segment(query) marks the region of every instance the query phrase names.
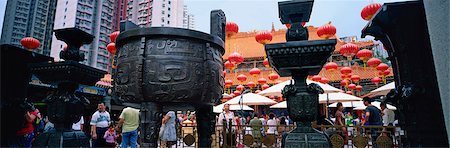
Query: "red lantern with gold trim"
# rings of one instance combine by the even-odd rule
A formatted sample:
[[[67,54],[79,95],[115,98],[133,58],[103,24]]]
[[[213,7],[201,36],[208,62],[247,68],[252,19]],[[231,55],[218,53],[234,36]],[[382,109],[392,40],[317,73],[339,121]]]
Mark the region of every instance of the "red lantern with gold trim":
[[[383,63],[380,64],[375,68],[380,71],[384,71],[388,69],[389,67],[387,64]]]
[[[354,84],[349,84],[348,87],[349,89],[354,90],[356,87],[356,85]]]
[[[227,38],[228,37],[230,37],[238,33],[239,29],[238,25],[236,23],[232,22],[227,22],[225,28]]]
[[[352,71],[353,70],[349,67],[342,67],[340,71],[341,73],[342,74],[347,75],[351,73]]]
[[[377,3],[373,3],[371,4],[370,4],[364,7],[361,12],[361,16],[364,20],[368,21],[372,19],[372,18],[375,14],[382,6],[382,4]]]
[[[235,66],[234,64],[229,61],[226,61],[224,64],[225,68],[229,70],[233,70]]]
[[[227,88],[233,85],[233,81],[231,80],[225,80],[225,88]]]
[[[279,78],[280,76],[278,74],[274,73],[270,73],[268,76],[269,80],[272,80],[273,81]]]
[[[267,82],[268,81],[264,78],[259,78],[258,81],[258,83],[262,85],[262,84],[266,84]]]
[[[329,23],[322,26],[318,28],[317,33],[317,35],[321,38],[327,39],[333,37],[336,33],[336,29],[332,24],[331,26],[331,22],[329,22]]]
[[[270,32],[264,31],[260,31],[262,32],[258,32],[255,37],[255,40],[259,43],[264,45],[271,42],[272,40],[272,36]]]
[[[117,54],[116,53],[116,50],[115,43],[109,43],[107,46],[107,50],[113,55]]]
[[[249,81],[251,82],[247,82],[247,86],[251,89],[257,86],[256,85],[253,81]]]
[[[368,66],[373,67],[377,67],[381,62],[381,60],[377,58],[372,58],[367,61]]]
[[[340,47],[340,51],[339,49],[340,54],[348,58],[347,59],[348,61],[352,60],[352,57],[358,52],[359,48],[358,46],[352,43],[348,43]]]
[[[110,34],[110,42],[111,42],[115,43],[116,41],[117,36],[120,34],[120,31],[116,31]]]
[[[33,49],[35,49],[39,47],[40,45],[40,41],[32,37],[24,37],[26,38],[22,38],[20,41],[21,45],[23,46],[30,51]]]
[[[356,83],[359,82],[360,78],[360,76],[358,75],[352,75],[350,78],[352,81]]]
[[[340,84],[342,86],[346,86],[350,83],[345,79],[341,81]]]
[[[236,90],[241,91],[242,91],[246,88],[242,85],[238,85],[236,88]]]
[[[376,85],[378,85],[382,80],[382,79],[378,77],[375,77],[371,79],[371,82]]]
[[[236,52],[231,53],[228,57],[228,60],[232,63],[237,65],[243,62],[244,61],[244,57],[240,54]]]
[[[258,68],[254,68],[249,71],[250,75],[251,75],[255,77],[261,73],[261,69],[260,71]]]
[[[325,63],[324,68],[328,71],[333,71],[338,69],[338,65],[334,62],[330,62],[326,64]]]
[[[243,82],[247,80],[247,76],[243,74],[241,74],[237,76],[237,80],[240,80],[238,81]]]
[[[363,88],[362,86],[358,85],[355,87],[355,90],[361,91]]]
[[[364,64],[364,69],[366,66],[366,64],[368,60],[372,57],[372,51],[367,49],[363,49],[363,50],[358,51],[356,55],[357,55],[358,58],[362,60]]]
[[[265,58],[263,62],[264,66],[268,68],[270,67],[270,66],[269,62],[267,58]]]

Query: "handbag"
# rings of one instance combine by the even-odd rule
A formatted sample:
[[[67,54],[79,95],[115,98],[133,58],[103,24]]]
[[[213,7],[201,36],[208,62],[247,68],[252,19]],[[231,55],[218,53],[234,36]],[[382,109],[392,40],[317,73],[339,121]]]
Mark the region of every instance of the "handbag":
[[[160,140],[161,139],[164,133],[165,128],[165,124],[162,124],[160,128],[159,135]]]

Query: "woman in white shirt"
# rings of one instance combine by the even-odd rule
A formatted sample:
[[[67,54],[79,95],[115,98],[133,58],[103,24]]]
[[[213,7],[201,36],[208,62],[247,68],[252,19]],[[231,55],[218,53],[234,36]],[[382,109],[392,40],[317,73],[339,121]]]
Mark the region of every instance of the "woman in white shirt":
[[[277,125],[277,121],[274,114],[272,113],[270,113],[269,116],[269,120],[267,122],[268,127],[267,134],[271,135],[275,135],[276,133]]]

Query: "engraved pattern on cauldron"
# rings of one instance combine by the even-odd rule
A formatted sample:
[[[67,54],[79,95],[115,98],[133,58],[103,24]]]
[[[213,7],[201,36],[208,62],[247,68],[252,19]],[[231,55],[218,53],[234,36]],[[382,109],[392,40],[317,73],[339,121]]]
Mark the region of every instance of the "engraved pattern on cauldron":
[[[313,97],[308,95],[310,94],[306,92],[302,92],[298,91],[296,96],[290,96],[289,99],[297,100],[295,101],[288,101],[287,103],[289,113],[295,121],[313,121],[317,115],[318,114],[317,110],[314,109],[318,103],[318,100]]]
[[[140,42],[137,38],[128,38],[127,43],[118,47],[118,56],[116,74],[117,72],[116,84],[115,88],[117,93],[123,100],[133,102],[147,101],[164,102],[188,102],[214,104],[219,100],[223,91],[223,86],[224,78],[223,74],[222,55],[223,48],[215,44],[192,38],[172,36],[169,37],[149,35],[141,38]]]
[[[132,40],[128,42],[130,43],[125,44],[121,47],[116,47],[118,48],[117,53],[117,58],[116,62],[117,66],[114,76],[115,91],[117,95],[121,97],[124,101],[137,102],[142,98],[142,85],[141,87],[142,79],[142,73],[143,57],[141,56],[143,51],[141,48],[142,43],[138,40]]]

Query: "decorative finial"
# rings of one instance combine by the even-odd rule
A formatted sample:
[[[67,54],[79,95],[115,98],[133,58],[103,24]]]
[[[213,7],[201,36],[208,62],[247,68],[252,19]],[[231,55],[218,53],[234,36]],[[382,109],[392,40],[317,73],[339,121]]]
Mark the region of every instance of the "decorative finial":
[[[273,21],[272,23],[272,27],[271,32],[275,32],[274,23]]]

